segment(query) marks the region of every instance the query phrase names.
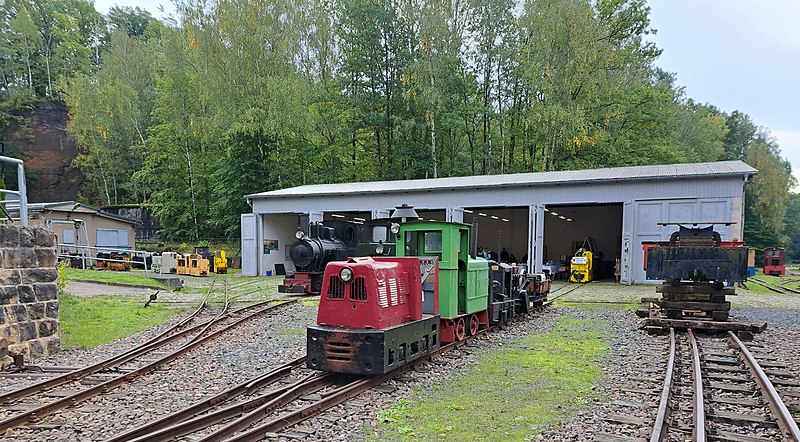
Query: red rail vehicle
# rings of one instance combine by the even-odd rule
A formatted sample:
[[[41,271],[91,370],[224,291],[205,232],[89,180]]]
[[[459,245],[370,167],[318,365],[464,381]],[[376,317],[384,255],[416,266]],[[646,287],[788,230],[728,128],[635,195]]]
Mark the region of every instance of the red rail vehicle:
[[[307,337],[308,367],[331,372],[362,374],[383,374],[422,357],[437,349],[441,343],[453,342],[478,333],[493,324],[502,323],[543,303],[549,290],[549,281],[542,275],[526,275],[509,265],[474,257],[468,251],[470,224],[431,222],[414,222],[400,226],[396,247],[398,257],[351,258],[343,262],[331,262],[325,267],[317,324],[308,326]]]
[[[764,275],[782,276],[786,274],[786,269],[784,264],[785,252],[783,248],[764,248]]]

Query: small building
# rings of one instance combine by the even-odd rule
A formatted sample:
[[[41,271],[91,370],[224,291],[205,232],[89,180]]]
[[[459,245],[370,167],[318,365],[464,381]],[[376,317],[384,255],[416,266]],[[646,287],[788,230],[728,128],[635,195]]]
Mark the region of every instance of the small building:
[[[120,250],[133,250],[135,243],[135,228],[138,221],[112,214],[90,205],[73,201],[64,202],[28,203],[29,223],[31,227],[39,226],[47,228],[55,233],[59,244],[68,245],[88,245],[93,247]]]
[[[491,175],[396,181],[309,185],[254,194],[245,197],[253,212],[241,215],[242,275],[265,275],[279,268],[294,270],[287,251],[299,226],[304,229],[309,222],[336,219],[360,220],[387,217],[393,208],[404,203],[414,206],[421,219],[472,223],[477,226],[478,246],[498,254],[508,254],[538,272],[544,269],[557,273],[590,237],[598,250],[597,267],[612,278],[616,275],[621,283],[647,282],[643,268],[642,242],[667,240],[677,227],[658,225],[665,222],[695,223],[726,222],[733,224],[716,226],[723,240],[743,240],[744,186],[758,171],[741,161],[622,167],[567,171]]]

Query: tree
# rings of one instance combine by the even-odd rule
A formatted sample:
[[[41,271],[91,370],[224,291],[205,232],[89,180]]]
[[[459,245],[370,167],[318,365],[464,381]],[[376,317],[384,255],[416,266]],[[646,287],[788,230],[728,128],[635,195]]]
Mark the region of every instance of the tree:
[[[791,167],[787,160],[781,158],[778,146],[766,131],[758,131],[755,140],[747,147],[746,162],[758,170],[758,174],[753,179],[745,188],[745,224],[744,228],[746,241],[757,248],[772,247],[784,244],[787,239],[784,225],[789,199],[789,189],[796,184],[791,172]]]

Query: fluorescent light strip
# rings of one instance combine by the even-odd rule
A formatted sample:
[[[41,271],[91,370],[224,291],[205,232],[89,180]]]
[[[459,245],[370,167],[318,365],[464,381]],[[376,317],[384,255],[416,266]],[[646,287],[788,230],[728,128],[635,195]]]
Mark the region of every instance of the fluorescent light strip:
[[[560,219],[566,219],[566,217],[562,215],[563,216],[559,216]]]
[[[343,215],[335,214],[331,214],[332,217],[339,218],[345,218],[345,216]]]
[[[550,212],[551,215],[558,216],[558,213],[554,212]]]
[[[574,220],[570,218],[567,218],[568,223],[569,222],[572,222]]]
[[[483,213],[477,213],[481,216],[485,216],[484,217],[488,216],[487,214]]]
[[[464,209],[463,211],[466,213],[470,213],[470,214],[474,212],[472,210]]]
[[[492,219],[498,220],[500,218],[496,216],[491,216]]]
[[[549,212],[549,209],[545,208],[544,209],[545,212]]]
[[[509,222],[509,220],[504,218],[502,218],[502,221],[507,222]]]
[[[357,221],[361,221],[362,222],[366,220],[364,218],[354,217],[353,220]]]

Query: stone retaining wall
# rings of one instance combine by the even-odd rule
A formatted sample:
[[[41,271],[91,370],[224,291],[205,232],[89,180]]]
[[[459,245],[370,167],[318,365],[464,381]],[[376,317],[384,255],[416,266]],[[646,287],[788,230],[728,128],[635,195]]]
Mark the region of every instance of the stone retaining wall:
[[[24,355],[27,361],[34,356],[48,355],[59,350],[60,343],[58,291],[56,282],[58,274],[56,266],[56,238],[53,232],[39,227],[32,228],[9,225],[0,225],[0,338],[5,338],[8,342],[10,351]]]

